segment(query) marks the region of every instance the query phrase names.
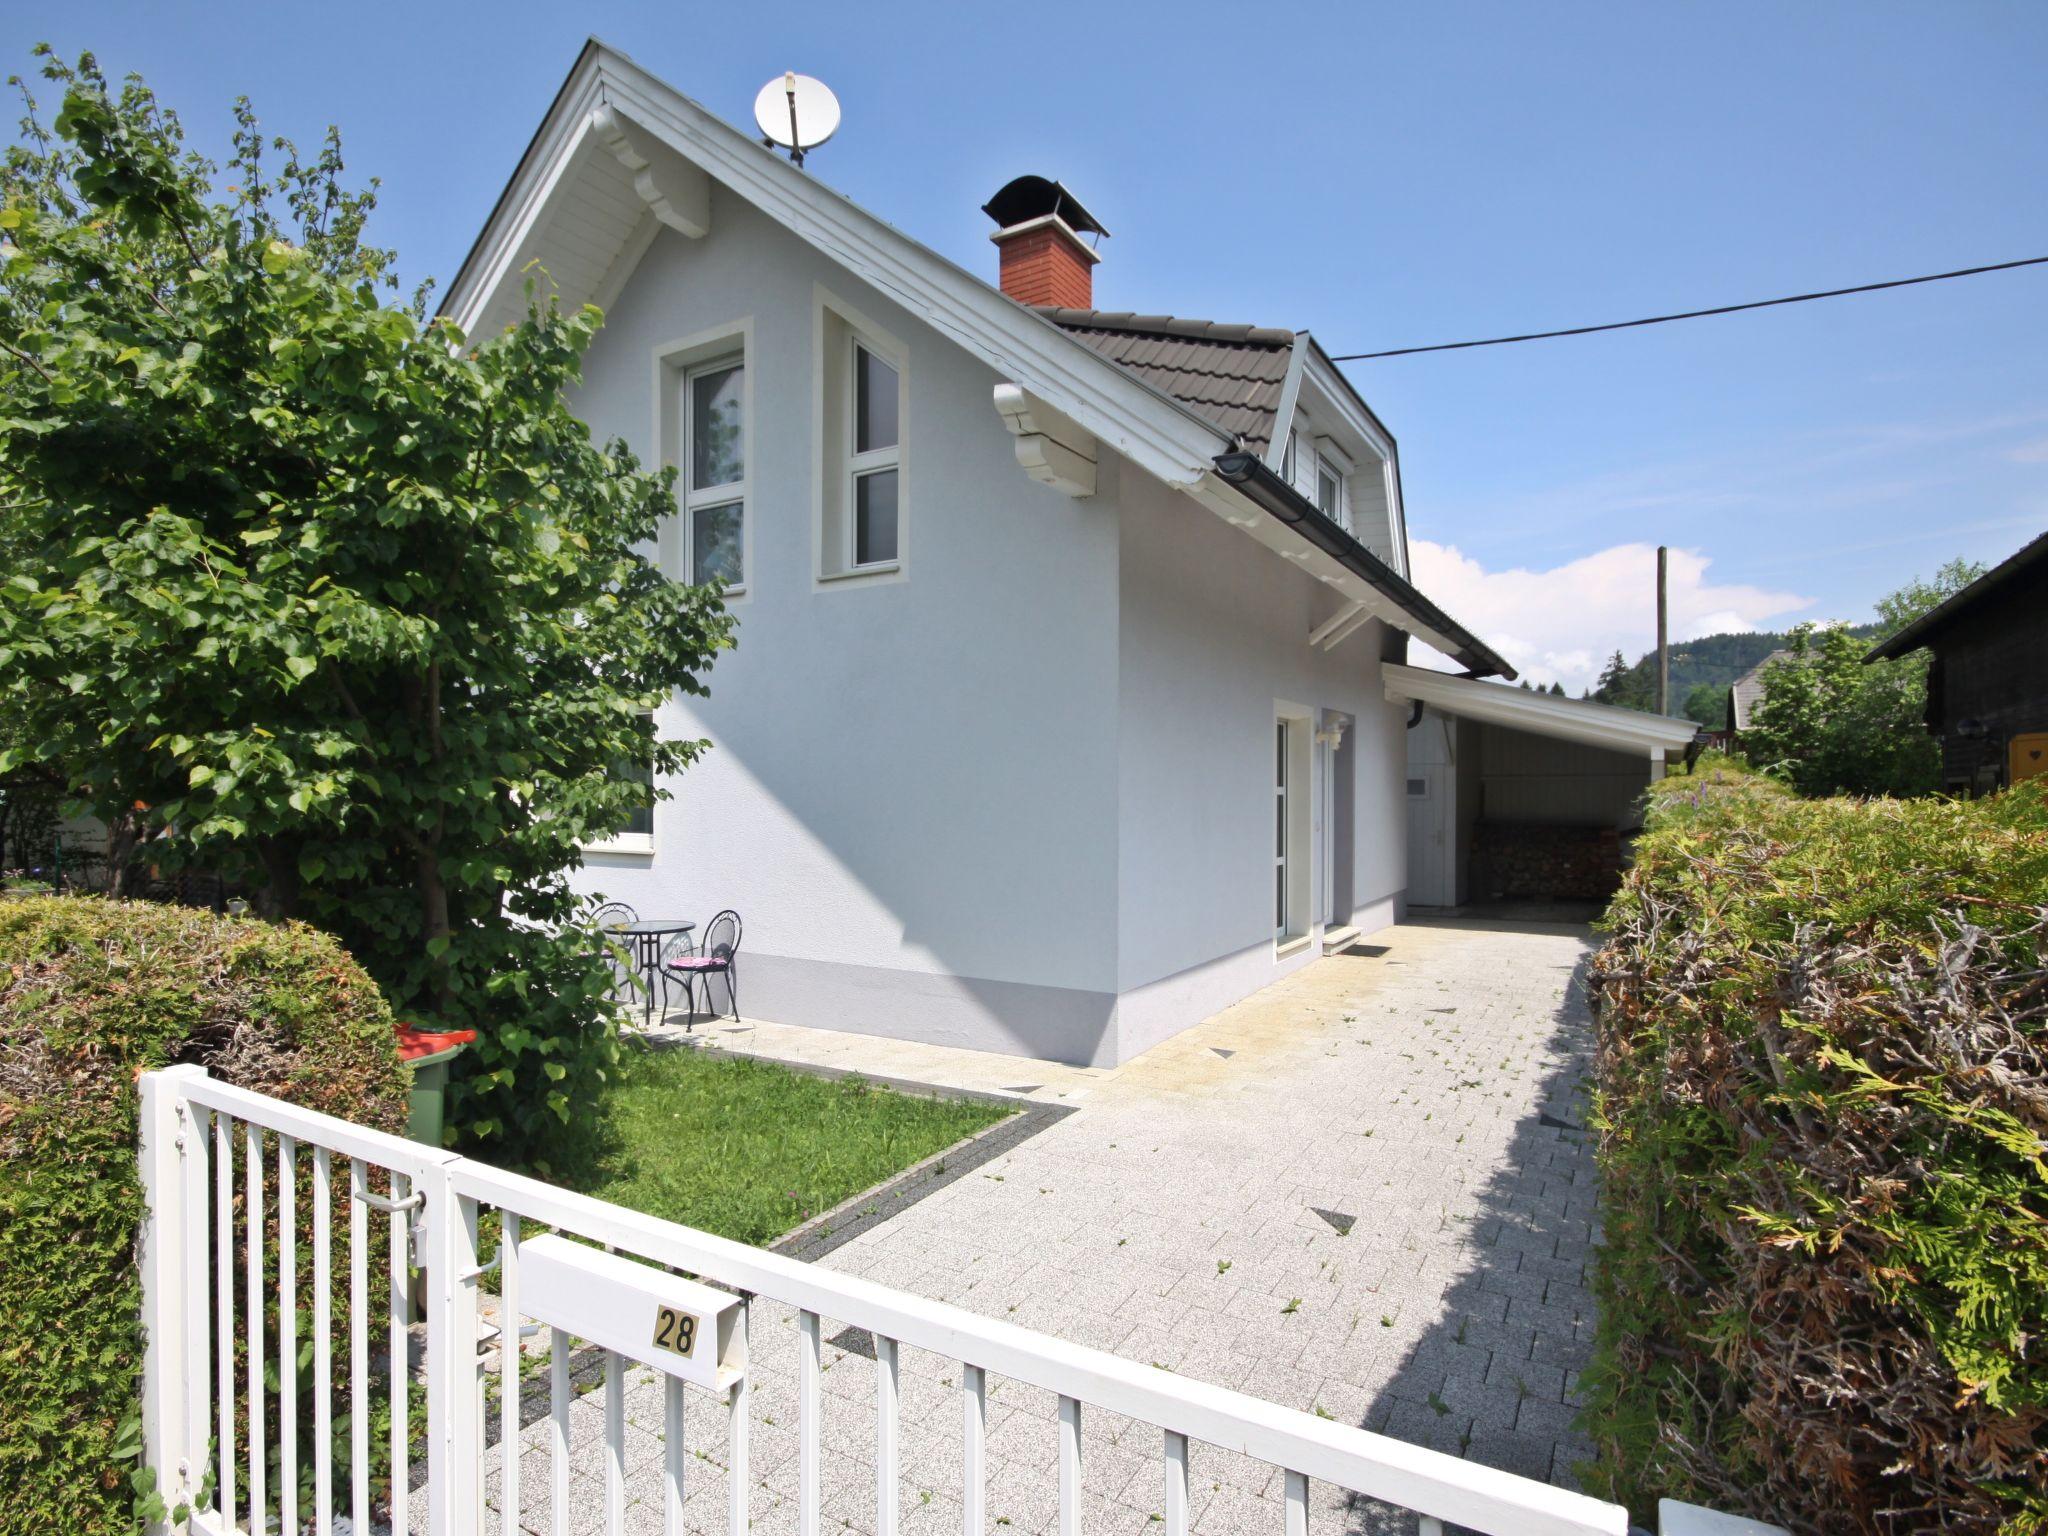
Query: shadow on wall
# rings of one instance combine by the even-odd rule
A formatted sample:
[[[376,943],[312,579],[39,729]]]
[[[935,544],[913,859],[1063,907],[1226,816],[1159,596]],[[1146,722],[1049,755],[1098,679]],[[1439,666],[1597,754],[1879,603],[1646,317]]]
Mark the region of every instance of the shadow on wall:
[[[1443,1287],[1441,1317],[1405,1356],[1366,1407],[1363,1428],[1521,1475],[1576,1489],[1572,1468],[1592,1455],[1592,1445],[1571,1426],[1579,1408],[1576,1375],[1590,1357],[1594,1316],[1588,1258],[1597,1227],[1592,1133],[1584,1127],[1594,1032],[1585,988],[1589,954],[1577,962],[1548,1026],[1549,1070],[1521,1101],[1530,1106],[1511,1131],[1498,1171],[1443,1217],[1466,1230],[1461,1240],[1444,1246],[1457,1270]],[[1414,1518],[1355,1500],[1348,1526],[1364,1533],[1411,1531]],[[1506,921],[1502,928],[1527,928],[1527,923]]]

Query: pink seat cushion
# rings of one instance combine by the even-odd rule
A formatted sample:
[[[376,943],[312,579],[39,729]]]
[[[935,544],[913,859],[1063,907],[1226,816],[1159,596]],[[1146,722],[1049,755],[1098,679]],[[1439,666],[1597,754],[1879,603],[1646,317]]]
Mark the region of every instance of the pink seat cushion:
[[[700,957],[676,958],[668,962],[668,968],[676,970],[703,971],[715,971],[727,968],[728,960],[717,957]]]

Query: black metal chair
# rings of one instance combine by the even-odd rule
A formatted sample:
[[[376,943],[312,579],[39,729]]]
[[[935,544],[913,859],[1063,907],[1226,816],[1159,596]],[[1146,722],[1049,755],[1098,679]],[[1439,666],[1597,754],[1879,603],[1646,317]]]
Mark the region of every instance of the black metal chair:
[[[663,973],[665,978],[672,975],[679,977],[686,988],[691,1019],[695,1016],[694,988],[700,977],[706,985],[708,1005],[711,999],[710,981],[713,976],[723,976],[726,980],[732,1019],[738,1020],[736,977],[736,961],[741,941],[741,920],[736,910],[724,909],[704,927],[701,950],[670,960],[664,957]]]
[[[616,937],[605,937],[605,956],[614,977],[609,1000],[620,1007],[632,1003],[638,981],[636,969],[632,963],[630,948]],[[585,921],[602,932],[617,924],[638,921],[638,913],[627,903],[613,901],[604,903],[594,908]]]
[[[686,1017],[686,1029],[694,1020],[694,998],[691,986],[691,975],[680,963],[696,956],[693,934],[684,932],[672,935],[663,942],[659,955],[657,969],[660,978],[662,1016],[665,1021],[671,1007],[671,987],[682,987],[690,1007]]]

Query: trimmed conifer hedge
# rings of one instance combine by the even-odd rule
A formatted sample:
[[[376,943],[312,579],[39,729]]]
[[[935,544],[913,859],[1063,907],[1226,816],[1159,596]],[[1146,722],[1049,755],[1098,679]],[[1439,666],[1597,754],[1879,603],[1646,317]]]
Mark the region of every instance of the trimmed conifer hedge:
[[[1814,1533],[2048,1530],[2048,859],[2048,786],[2037,782],[1982,801],[1803,800],[1727,764],[1662,784],[1593,973],[1599,1023],[1596,1100],[1605,1229],[1596,1269],[1601,1335],[1585,1385],[1597,1487],[1643,1514],[1659,1493],[1689,1498]]]
[[[331,938],[298,924],[276,925],[165,906],[50,897],[0,901],[0,1320],[0,1536],[129,1532],[154,1493],[139,1475],[140,1289],[133,1255],[142,1209],[137,1150],[137,1072],[174,1063],[199,1063],[222,1079],[364,1124],[402,1130],[408,1085],[395,1053],[390,1010],[373,983]]]

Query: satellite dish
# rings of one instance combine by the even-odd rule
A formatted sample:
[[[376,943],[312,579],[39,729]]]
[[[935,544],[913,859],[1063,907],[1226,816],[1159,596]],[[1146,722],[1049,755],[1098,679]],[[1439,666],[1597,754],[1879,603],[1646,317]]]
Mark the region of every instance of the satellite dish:
[[[802,165],[806,151],[828,141],[841,123],[841,109],[834,92],[814,77],[788,72],[768,82],[757,95],[754,107],[755,119],[767,143],[789,149],[794,164]]]

